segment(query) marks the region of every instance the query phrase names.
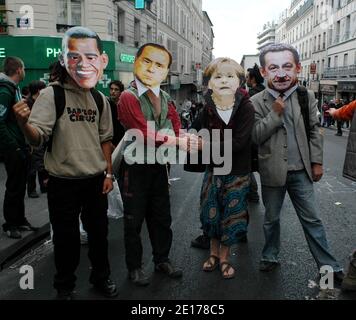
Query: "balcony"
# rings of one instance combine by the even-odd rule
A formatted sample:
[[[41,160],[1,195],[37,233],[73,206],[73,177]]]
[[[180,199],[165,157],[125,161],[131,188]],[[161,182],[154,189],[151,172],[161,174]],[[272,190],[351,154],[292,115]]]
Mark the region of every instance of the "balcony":
[[[356,77],[356,65],[351,65],[349,66],[341,67],[325,68],[323,76],[323,78],[331,78],[350,77]]]

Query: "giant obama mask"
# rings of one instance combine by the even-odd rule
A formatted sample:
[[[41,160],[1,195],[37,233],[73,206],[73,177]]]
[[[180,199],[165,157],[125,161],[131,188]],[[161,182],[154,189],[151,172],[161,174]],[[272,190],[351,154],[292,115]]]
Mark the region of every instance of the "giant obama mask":
[[[273,44],[262,50],[260,54],[261,73],[266,80],[269,88],[282,93],[288,90],[298,83],[298,74],[301,70],[301,66],[298,53],[294,47],[286,44]]]
[[[101,79],[104,70],[108,63],[108,56],[104,53],[103,53],[101,41],[98,35],[94,32],[87,28],[81,27],[74,27],[67,30],[62,41],[62,53],[59,58],[62,66],[65,67],[71,78],[75,81],[77,85],[85,89],[90,89],[96,86],[97,82]]]

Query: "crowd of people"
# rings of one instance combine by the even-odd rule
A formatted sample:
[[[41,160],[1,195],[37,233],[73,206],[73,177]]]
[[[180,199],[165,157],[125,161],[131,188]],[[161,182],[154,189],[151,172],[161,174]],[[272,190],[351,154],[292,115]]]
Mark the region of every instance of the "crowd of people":
[[[189,101],[185,110],[189,115],[189,124],[182,126],[182,115],[178,113],[171,97],[161,89],[161,84],[166,78],[172,62],[172,55],[164,46],[149,42],[138,49],[134,65],[134,79],[126,90],[119,80],[110,82],[110,98],[94,89],[108,63],[108,57],[103,51],[101,41],[96,33],[84,27],[73,27],[66,32],[62,44],[62,52],[57,63],[52,66],[49,86],[37,80],[29,84],[29,92],[22,97],[18,85],[25,78],[24,61],[15,57],[7,57],[4,62],[4,73],[0,73],[0,149],[4,153],[7,178],[3,209],[5,221],[3,229],[10,238],[21,238],[21,230],[37,230],[25,217],[24,197],[27,187],[28,197],[38,197],[36,190],[36,173],[39,178],[40,192],[47,193],[50,223],[53,231],[54,257],[56,269],[54,285],[60,299],[72,299],[76,281],[75,272],[79,263],[80,251],[80,222],[87,235],[90,262],[92,266],[89,280],[96,290],[106,297],[118,296],[116,284],[110,277],[110,266],[108,252],[108,238],[107,195],[113,188],[114,175],[111,156],[114,149],[123,147],[123,156],[117,176],[124,206],[124,225],[125,259],[129,278],[136,286],[147,286],[151,279],[145,274],[142,263],[143,248],[141,237],[142,224],[146,222],[150,240],[155,271],[171,278],[182,278],[182,270],[173,264],[169,258],[173,238],[169,186],[169,164],[156,160],[152,162],[149,151],[139,155],[132,153],[133,141],[124,140],[125,132],[135,129],[142,133],[142,139],[134,142],[144,145],[152,143],[158,155],[164,157],[160,147],[163,143],[170,148],[178,148],[190,154],[203,154],[204,149],[209,145],[208,164],[198,164],[200,172],[204,172],[200,198],[200,220],[203,234],[192,241],[192,246],[209,249],[209,255],[202,263],[202,270],[208,273],[218,269],[223,279],[235,278],[235,270],[230,257],[230,247],[241,241],[247,241],[249,219],[248,202],[259,202],[257,183],[253,172],[259,172],[261,180],[261,193],[265,211],[264,229],[265,241],[259,266],[261,272],[270,272],[279,266],[281,210],[287,191],[301,223],[308,246],[319,270],[324,264],[333,267],[333,280],[347,290],[356,290],[356,253],[354,253],[346,276],[330,249],[315,197],[313,183],[319,181],[323,174],[323,138],[317,113],[317,102],[313,93],[298,84],[298,74],[301,68],[298,52],[291,45],[277,44],[266,47],[260,54],[260,68],[256,65],[249,69],[247,75],[237,62],[229,58],[216,58],[204,70],[204,84],[207,89],[204,104]],[[344,169],[344,176],[356,181],[354,140],[356,132],[355,101],[345,106],[328,105],[323,114],[338,121],[352,121]],[[231,145],[231,168],[227,174],[215,174],[221,163],[215,163],[214,152],[227,144]],[[188,132],[180,132],[181,127],[220,132],[220,136],[212,135],[208,138]],[[231,139],[224,135],[227,129],[231,134]],[[245,80],[249,90],[242,88]],[[148,123],[154,123],[154,129],[149,127]]]

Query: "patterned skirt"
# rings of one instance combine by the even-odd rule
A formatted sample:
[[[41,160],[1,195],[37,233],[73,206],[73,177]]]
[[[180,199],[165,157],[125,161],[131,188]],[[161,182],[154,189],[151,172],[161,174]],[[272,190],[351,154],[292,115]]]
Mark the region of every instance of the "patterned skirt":
[[[247,195],[249,191],[250,183],[250,175],[240,176],[233,175],[219,176],[214,176],[211,171],[206,171],[204,177],[201,191],[200,206],[200,218],[203,230],[210,238],[218,239],[224,246],[230,246],[237,243],[239,238],[247,234],[248,217],[248,208]]]

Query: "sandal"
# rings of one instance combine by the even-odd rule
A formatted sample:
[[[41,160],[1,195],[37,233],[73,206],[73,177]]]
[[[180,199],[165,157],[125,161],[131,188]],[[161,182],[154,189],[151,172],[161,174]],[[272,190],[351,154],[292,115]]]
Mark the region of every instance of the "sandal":
[[[214,255],[210,255],[208,259],[204,262],[203,267],[203,271],[209,272],[214,271],[217,267],[219,263],[219,257],[218,257]]]
[[[230,264],[229,262],[225,261],[220,264],[220,268],[222,276],[225,279],[231,279],[235,277],[235,271],[234,269]],[[231,270],[233,270],[234,272],[231,274],[229,274],[230,269]]]

